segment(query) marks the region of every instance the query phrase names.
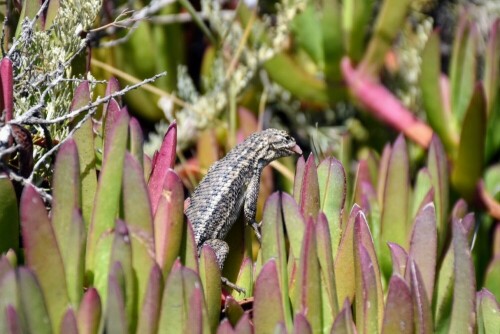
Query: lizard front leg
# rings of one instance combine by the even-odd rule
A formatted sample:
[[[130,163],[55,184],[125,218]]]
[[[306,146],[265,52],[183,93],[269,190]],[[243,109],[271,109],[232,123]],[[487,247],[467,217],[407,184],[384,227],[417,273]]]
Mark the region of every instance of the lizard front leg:
[[[204,242],[199,249],[206,245],[213,249],[215,253],[217,262],[221,271],[222,271],[224,263],[228,253],[229,249],[228,244],[224,241],[220,239],[209,239]],[[231,288],[241,293],[245,293],[245,289],[242,288],[231,282],[225,277],[221,277],[222,283]]]
[[[258,239],[259,243],[261,243],[261,235],[259,230],[259,226],[255,220],[257,204],[262,167],[259,166],[253,175],[249,183],[248,182],[247,190],[245,196],[244,213],[247,224],[252,227]]]

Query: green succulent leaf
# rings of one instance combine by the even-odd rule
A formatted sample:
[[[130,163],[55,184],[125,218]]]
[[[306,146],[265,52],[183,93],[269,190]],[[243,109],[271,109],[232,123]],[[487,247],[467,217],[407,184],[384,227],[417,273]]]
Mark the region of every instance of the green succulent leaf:
[[[337,316],[332,326],[331,333],[346,334],[353,334],[357,333],[357,331],[353,321],[351,310],[351,306],[348,299],[346,299],[340,312]]]
[[[469,244],[466,231],[459,222],[455,220],[452,225],[453,237],[452,241],[454,254],[454,273],[455,279],[453,297],[453,302],[450,326],[450,333],[456,333],[462,331],[474,332],[475,318],[474,316],[476,297],[475,291],[476,287],[474,269],[469,248]]]
[[[297,163],[295,169],[295,176],[293,186],[293,196],[296,202],[300,204],[301,194],[302,184],[304,176],[305,170],[305,160],[303,156],[302,155],[298,158]]]
[[[330,237],[334,257],[336,255],[341,236],[342,215],[345,203],[346,195],[346,177],[344,169],[340,161],[332,157],[329,157],[322,161],[319,165],[317,169],[320,197],[320,209],[324,212],[329,223]]]
[[[337,290],[338,304],[340,305],[347,298],[353,300],[355,289],[355,281],[351,278],[355,275],[353,246],[354,230],[354,224],[355,218],[361,210],[359,206],[355,204],[352,208],[345,230],[342,236],[334,266],[335,268],[335,278]]]
[[[500,307],[494,295],[486,289],[483,288],[481,291],[477,292],[477,302],[476,306],[477,320],[477,329],[479,334],[486,334],[495,333],[500,327]]]
[[[413,308],[415,312],[414,316],[415,322],[415,333],[433,333],[434,331],[433,321],[430,304],[426,294],[423,280],[416,264],[410,257],[407,267],[413,301]]]
[[[467,122],[463,122],[466,113],[474,93],[476,82],[476,70],[477,66],[476,53],[479,36],[476,25],[470,22],[468,18],[463,14],[458,25],[454,41],[449,71],[450,75],[451,99],[451,108],[455,119],[458,123],[467,125]]]
[[[129,137],[128,150],[140,164],[142,171],[143,169],[144,152],[143,149],[144,139],[144,135],[139,122],[137,119],[132,117],[129,123]]]
[[[220,270],[214,250],[208,246],[204,246],[201,251],[200,255],[199,272],[203,288],[204,297],[207,304],[208,316],[211,330],[213,333],[216,329],[219,321],[220,311],[221,283],[221,277]]]
[[[486,128],[486,103],[484,93],[480,84],[478,84],[475,90],[463,120],[463,124],[458,152],[455,162],[451,177],[452,183],[460,193],[466,200],[472,200],[475,194],[477,184],[483,172],[484,156]]]
[[[318,214],[320,209],[320,198],[318,177],[316,165],[314,160],[314,156],[311,154],[308,158],[305,164],[305,168],[303,176],[303,180],[301,184],[300,193],[300,198],[299,205],[304,218],[308,219],[310,216],[315,218]]]
[[[17,319],[18,318],[13,315],[17,315],[17,309],[19,309],[20,305],[20,298],[18,292],[18,283],[16,277],[16,273],[14,270],[10,270],[3,275],[0,281],[0,308],[3,310],[10,308],[16,312],[15,314],[11,311],[12,315],[9,317]],[[8,332],[9,329],[8,324],[9,315],[5,312],[0,312],[0,329],[3,332]]]
[[[19,213],[16,194],[12,182],[6,177],[0,174],[0,253],[4,253],[11,249],[18,252],[19,246]]]
[[[498,254],[490,263],[488,266],[486,273],[486,277],[485,279],[484,286],[496,296],[500,296],[500,257]]]
[[[448,89],[448,83],[445,78],[441,73],[441,67],[440,40],[438,31],[434,31],[430,36],[423,51],[422,58],[422,64],[426,64],[421,68],[420,87],[422,94],[422,101],[429,123],[442,140],[447,152],[452,153],[455,151],[458,145],[458,135],[451,110],[451,101],[448,100],[449,94],[446,90]]]
[[[233,298],[231,296],[227,296],[225,301],[225,305],[224,307],[227,318],[232,326],[236,326],[239,321],[243,316],[244,315],[244,311],[240,304]]]
[[[403,277],[405,277],[406,271],[406,267],[408,259],[408,255],[405,250],[405,249],[400,246],[397,244],[389,242],[388,245],[389,249],[390,249],[393,267],[393,275],[397,274]]]
[[[411,226],[408,222],[410,193],[409,174],[409,161],[406,143],[403,136],[401,134],[394,144],[388,163],[387,172],[384,189],[382,210],[381,223],[381,241],[383,245],[390,241],[396,243],[407,249],[409,233]],[[385,277],[390,277],[392,267],[390,261],[390,256],[388,248],[382,247],[381,262],[382,270]]]
[[[106,332],[113,333],[125,334],[129,332],[128,321],[131,319],[127,317],[126,304],[126,291],[125,282],[126,278],[121,265],[119,262],[114,262],[108,279],[108,287],[106,311],[105,328]]]
[[[286,231],[290,245],[290,250],[297,258],[300,253],[305,227],[305,221],[303,217],[299,207],[295,200],[290,195],[286,193],[282,193],[281,198],[281,202],[283,214],[283,218],[285,225]]]
[[[232,295],[234,299],[240,301],[253,295],[254,279],[254,266],[253,262],[250,257],[245,257],[242,262],[238,276],[236,281],[236,285],[246,290],[244,294],[234,291]],[[258,253],[261,254],[263,253]]]
[[[271,259],[263,266],[256,280],[254,295],[254,306],[253,315],[254,329],[256,333],[273,332],[277,324],[285,321],[284,316],[285,318],[282,301],[283,299],[279,279],[277,264],[275,260]]]
[[[75,131],[73,138],[77,146],[79,161],[79,166],[81,182],[81,202],[82,214],[87,228],[90,223],[94,205],[94,198],[97,190],[96,163],[94,140],[93,124],[92,119],[88,118],[79,129]],[[74,93],[70,111],[86,106],[91,102],[90,93],[90,87],[88,82],[84,80],[76,89]]]

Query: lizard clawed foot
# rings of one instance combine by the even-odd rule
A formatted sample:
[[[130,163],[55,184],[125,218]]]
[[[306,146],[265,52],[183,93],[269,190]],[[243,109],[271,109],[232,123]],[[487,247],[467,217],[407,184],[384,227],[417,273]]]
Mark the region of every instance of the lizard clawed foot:
[[[246,292],[246,290],[244,288],[240,287],[235,284],[231,282],[226,278],[225,277],[221,277],[221,280],[223,284],[234,290],[238,291],[238,293],[243,294],[241,293],[245,294]]]
[[[255,233],[258,240],[259,244],[262,244],[262,238],[259,230],[260,226],[262,223],[257,224],[256,222],[253,222],[251,226],[253,229]]]

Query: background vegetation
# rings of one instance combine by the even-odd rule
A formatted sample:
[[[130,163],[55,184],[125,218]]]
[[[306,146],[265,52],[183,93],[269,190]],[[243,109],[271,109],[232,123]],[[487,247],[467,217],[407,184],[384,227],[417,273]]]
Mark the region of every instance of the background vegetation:
[[[464,332],[497,333],[500,326],[500,131],[500,5],[492,1],[343,0],[221,1],[153,0],[149,1],[9,0],[0,8],[4,19],[0,80],[0,333],[162,333],[166,332],[271,333],[460,333]],[[191,226],[183,216],[184,200],[215,161],[251,133],[270,126],[288,130],[307,154],[297,160],[286,158],[263,170],[257,217],[262,220],[262,245],[242,221],[229,234],[230,255],[221,274],[212,250],[205,246],[198,255]],[[246,290],[242,294],[221,285],[220,274]]]

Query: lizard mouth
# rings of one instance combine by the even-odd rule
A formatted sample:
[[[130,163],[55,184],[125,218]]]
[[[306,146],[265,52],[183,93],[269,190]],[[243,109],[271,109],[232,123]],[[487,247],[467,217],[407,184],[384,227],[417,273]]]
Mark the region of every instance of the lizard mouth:
[[[289,148],[290,151],[299,155],[302,155],[302,151],[300,147],[296,144],[291,148]]]

